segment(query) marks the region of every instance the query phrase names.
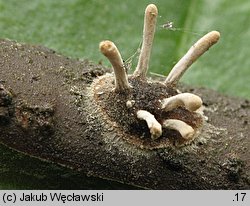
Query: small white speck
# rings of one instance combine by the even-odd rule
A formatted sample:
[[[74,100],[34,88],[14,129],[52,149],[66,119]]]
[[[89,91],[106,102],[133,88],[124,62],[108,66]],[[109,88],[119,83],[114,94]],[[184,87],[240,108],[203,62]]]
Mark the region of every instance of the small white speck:
[[[133,100],[128,100],[126,103],[127,108],[130,108],[134,105],[135,101]]]

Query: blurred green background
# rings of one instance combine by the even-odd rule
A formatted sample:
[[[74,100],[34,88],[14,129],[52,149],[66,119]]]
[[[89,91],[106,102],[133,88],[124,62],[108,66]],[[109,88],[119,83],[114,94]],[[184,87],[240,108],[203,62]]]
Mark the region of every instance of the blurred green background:
[[[88,59],[97,63],[102,63],[106,66],[111,66],[98,50],[98,45],[101,40],[109,39],[115,42],[125,60],[131,56],[137,49],[141,41],[144,10],[147,4],[154,3],[158,6],[159,15],[150,65],[150,72],[158,73],[166,76],[175,63],[191,46],[197,40],[208,31],[217,30],[221,32],[221,40],[194,64],[185,74],[181,81],[191,85],[208,87],[228,95],[250,98],[250,60],[249,56],[250,50],[249,44],[250,38],[250,0],[233,1],[225,0],[164,0],[152,1],[142,0],[138,1],[132,0],[121,1],[107,0],[0,0],[0,38],[7,38],[21,42],[42,45],[53,49],[62,54],[73,58]],[[26,171],[20,163],[20,155],[10,151],[1,145],[0,150],[2,154],[0,161],[0,188],[42,188],[38,183],[41,177],[44,183],[44,188],[50,188],[49,185],[55,185],[55,182],[64,182],[64,176],[72,176],[70,170],[57,169],[57,166],[49,167],[51,172],[45,173],[47,164],[28,157],[21,157],[23,162],[29,162]],[[183,31],[170,31],[162,29],[161,25],[168,21],[173,21],[175,26]],[[57,184],[57,188],[69,188],[69,178],[63,186]],[[10,164],[5,158],[11,157]],[[34,175],[42,172],[44,176]],[[133,69],[137,60],[135,56]],[[51,174],[57,174],[55,179]]]
[[[148,3],[154,3],[158,6],[159,12],[158,24],[156,33],[151,61],[150,71],[166,75],[179,58],[189,49],[192,44],[208,31],[217,30],[221,32],[221,41],[194,64],[190,70],[184,75],[183,81],[189,84],[205,86],[232,96],[238,96],[250,98],[250,61],[249,54],[250,48],[248,44],[250,40],[250,1],[246,0],[233,1],[225,0],[164,0],[152,1],[142,0],[138,1],[132,0],[121,1],[107,0],[12,0],[0,0],[0,38],[7,38],[29,43],[43,45],[53,49],[69,57],[85,59],[87,58],[97,63],[102,61],[105,66],[111,66],[98,50],[98,45],[101,40],[109,39],[115,42],[120,50],[125,60],[136,51],[141,40],[142,33],[144,9]],[[160,25],[167,21],[173,21],[176,26],[194,33],[179,31],[175,32],[161,29]]]

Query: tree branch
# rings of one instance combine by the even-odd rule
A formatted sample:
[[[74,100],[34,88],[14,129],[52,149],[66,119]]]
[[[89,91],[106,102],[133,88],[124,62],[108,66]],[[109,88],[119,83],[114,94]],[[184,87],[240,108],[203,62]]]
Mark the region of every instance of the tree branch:
[[[206,106],[204,112],[208,119],[195,141],[186,143],[180,147],[171,146],[155,150],[142,149],[123,138],[131,135],[120,128],[119,124],[103,116],[103,112],[92,99],[93,93],[95,98],[101,99],[104,95],[96,83],[94,88],[90,86],[97,81],[110,81],[101,77],[106,71],[99,65],[94,65],[86,61],[82,62],[70,59],[57,54],[53,51],[43,47],[20,44],[7,40],[0,40],[0,59],[1,63],[0,76],[1,87],[0,92],[0,142],[12,148],[30,155],[57,163],[96,177],[117,181],[145,188],[158,189],[250,189],[250,143],[249,139],[250,105],[249,101],[235,98],[229,98],[207,89],[192,89],[192,93],[202,96],[203,101]],[[125,100],[124,107],[129,111],[138,104],[137,100],[127,99],[134,103],[128,108]],[[183,91],[190,92],[191,90],[184,86]],[[179,138],[178,134],[172,133],[174,138]]]

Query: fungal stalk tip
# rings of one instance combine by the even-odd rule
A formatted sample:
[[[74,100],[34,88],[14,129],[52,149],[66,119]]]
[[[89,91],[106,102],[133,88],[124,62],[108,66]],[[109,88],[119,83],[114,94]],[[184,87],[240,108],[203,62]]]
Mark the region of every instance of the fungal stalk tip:
[[[115,91],[120,92],[120,91],[124,91],[130,88],[131,87],[129,84],[126,72],[124,68],[123,62],[122,58],[118,49],[114,43],[108,40],[106,40],[101,42],[100,41],[99,48],[101,52],[102,53],[107,57],[111,64],[112,64],[115,76]]]
[[[165,111],[169,111],[181,106],[182,106],[189,110],[190,111],[195,111],[199,109],[202,105],[202,101],[200,97],[196,95],[189,93],[182,93],[174,96],[169,97],[162,100],[162,107]]]
[[[143,110],[139,110],[137,113],[137,118],[142,119],[140,120],[145,120],[147,124],[149,129],[150,129],[151,137],[152,139],[156,139],[160,137],[162,134],[162,127],[160,123],[155,119],[154,114],[153,116],[150,112]]]
[[[152,47],[154,36],[158,11],[157,7],[153,4],[149,4],[146,9],[145,11],[144,22],[143,36],[142,47],[137,66],[135,70],[133,75],[143,79],[145,78],[147,73],[150,57]]]
[[[163,126],[165,128],[172,129],[178,131],[184,139],[188,140],[192,138],[194,134],[194,130],[191,126],[184,122],[180,120],[174,119],[168,119],[164,121]]]
[[[188,51],[178,62],[173,68],[167,77],[165,81],[166,86],[167,85],[171,85],[175,86],[178,82],[179,80],[188,68],[203,54],[212,46],[216,43],[217,43],[220,37],[220,33],[217,31],[211,31],[198,40]]]

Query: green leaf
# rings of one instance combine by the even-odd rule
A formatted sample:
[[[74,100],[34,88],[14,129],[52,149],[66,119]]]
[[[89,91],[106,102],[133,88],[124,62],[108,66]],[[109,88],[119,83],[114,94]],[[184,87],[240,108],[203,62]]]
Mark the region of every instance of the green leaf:
[[[250,1],[246,0],[235,1],[221,0],[206,1],[190,0],[159,0],[153,2],[158,6],[159,15],[152,56],[149,71],[166,75],[182,55],[205,33],[212,30],[217,30],[222,33],[220,43],[214,46],[192,66],[181,80],[191,85],[197,85],[211,88],[229,95],[250,98],[250,60],[249,56],[250,50],[248,43],[250,39],[250,29],[248,25],[250,21]],[[140,1],[128,0],[119,2],[112,0],[101,1],[65,0],[7,0],[0,0],[0,38],[7,38],[34,44],[41,44],[73,58],[87,58],[97,63],[101,62],[105,65],[110,66],[106,59],[98,52],[98,45],[101,40],[108,39],[114,41],[120,50],[125,60],[135,53],[141,41],[144,9],[149,2],[144,0]],[[35,182],[41,178],[31,174],[22,176],[23,171],[17,171],[21,167],[13,166],[12,162],[21,156],[21,161],[26,158],[1,146],[0,167],[0,188],[38,188],[30,184],[30,177],[34,178]],[[173,21],[176,28],[182,28],[177,31],[164,30],[160,26],[167,21]],[[39,165],[44,168],[39,161],[27,158],[27,160]],[[51,176],[51,173],[45,172],[45,176]],[[133,69],[137,60],[135,56]],[[22,177],[22,182],[16,177]],[[56,182],[48,181],[52,185]],[[13,154],[8,156],[5,152]]]

